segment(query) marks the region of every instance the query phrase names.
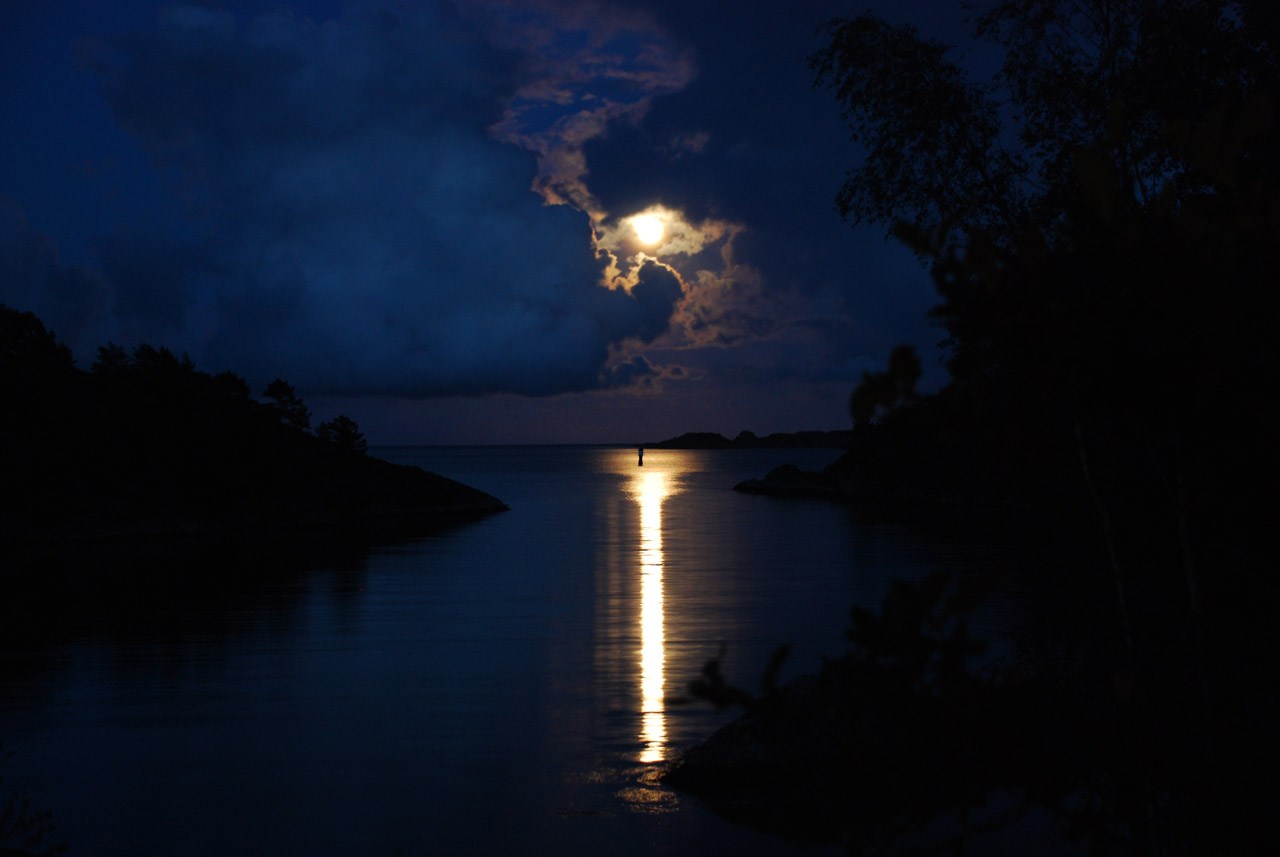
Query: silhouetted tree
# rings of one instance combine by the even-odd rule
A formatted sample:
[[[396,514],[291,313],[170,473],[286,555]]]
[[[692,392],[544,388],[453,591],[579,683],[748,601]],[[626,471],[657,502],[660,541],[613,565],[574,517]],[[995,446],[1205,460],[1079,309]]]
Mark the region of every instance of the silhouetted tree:
[[[70,349],[58,342],[54,334],[46,329],[42,321],[31,312],[21,312],[0,304],[0,372],[7,374],[20,372],[40,375],[66,373],[70,371],[74,365]]]
[[[128,353],[123,346],[110,341],[107,345],[99,346],[96,359],[91,368],[92,372],[99,374],[119,373],[130,368],[132,364]]]
[[[993,43],[1005,59],[993,81],[971,82],[944,46],[869,15],[830,23],[830,45],[810,59],[820,85],[831,86],[867,159],[848,174],[836,206],[850,221],[883,223],[929,262],[942,301],[933,316],[948,329],[952,381],[942,394],[914,407],[942,427],[923,438],[966,436],[977,461],[1005,460],[1065,542],[1087,545],[1097,561],[1083,564],[1072,583],[1110,588],[1117,618],[1096,669],[1125,677],[1130,689],[1095,704],[1151,742],[1140,748],[1120,741],[1103,775],[1123,797],[1108,807],[1108,833],[1139,853],[1181,853],[1220,847],[1227,831],[1248,843],[1258,805],[1247,788],[1202,801],[1204,784],[1223,785],[1224,747],[1241,763],[1263,735],[1239,728],[1275,706],[1241,665],[1240,654],[1274,648],[1273,623],[1255,608],[1268,586],[1269,527],[1252,487],[1278,479],[1272,434],[1256,417],[1257,391],[1272,387],[1280,353],[1274,331],[1274,278],[1280,267],[1280,45],[1274,4],[1217,0],[1013,0],[997,3],[975,20],[976,35]],[[868,421],[892,391],[888,375],[868,374],[850,402],[856,420]],[[1149,773],[1154,758],[1166,759],[1158,777]]]
[[[212,377],[212,384],[215,389],[236,398],[248,399],[251,392],[248,382],[242,377],[230,371],[224,371]]]
[[[1232,442],[1203,428],[1238,410],[1236,391],[1264,386],[1277,351],[1265,319],[1274,318],[1272,291],[1266,284],[1275,271],[1280,138],[1275,121],[1280,78],[1274,10],[1222,0],[1021,0],[999,3],[976,19],[976,33],[1003,50],[1004,64],[992,82],[970,83],[942,45],[868,15],[830,23],[831,44],[810,59],[819,83],[833,88],[867,159],[849,174],[836,205],[851,221],[885,223],[931,263],[942,302],[934,314],[950,333],[949,369],[991,437],[1030,461],[1052,449],[1076,458],[1102,521],[1123,493],[1149,478],[1171,487],[1183,545],[1201,543],[1189,512],[1195,488],[1207,488],[1208,459],[1197,460],[1196,447]],[[888,378],[870,375],[852,398],[854,417],[866,422],[892,393]],[[1097,479],[1104,461],[1115,489]],[[1263,452],[1263,443],[1231,445]]]
[[[193,373],[196,365],[185,352],[179,357],[165,347],[156,347],[144,342],[133,349],[131,360],[131,368],[138,372],[158,377],[167,377],[173,379]]]
[[[833,89],[854,140],[867,152],[862,164],[849,172],[836,200],[839,213],[856,223],[904,224],[926,234],[941,232],[945,247],[979,231],[998,247],[1007,247],[1029,227],[1052,235],[1063,222],[1079,181],[1076,158],[1084,150],[1107,162],[1124,197],[1116,204],[1139,207],[1161,193],[1183,194],[1205,187],[1188,177],[1168,131],[1175,124],[1199,125],[1242,92],[1272,87],[1276,71],[1274,49],[1265,30],[1248,26],[1265,15],[1242,13],[1242,4],[1218,0],[1009,0],[997,3],[975,20],[975,35],[998,45],[1005,62],[991,81],[972,81],[947,45],[921,36],[913,27],[892,25],[870,13],[828,23],[829,45],[809,58],[818,83]]]
[[[347,415],[339,414],[332,420],[320,424],[316,430],[316,434],[322,439],[335,444],[345,450],[360,454],[365,454],[367,450],[367,442],[357,423]]]
[[[307,431],[310,427],[310,413],[303,400],[297,396],[291,385],[282,379],[276,378],[267,385],[263,392],[264,396],[271,400],[271,405],[279,417],[284,423],[300,430]]]
[[[869,425],[878,414],[892,411],[913,401],[915,397],[915,387],[922,373],[919,357],[910,345],[898,345],[890,354],[887,371],[880,373],[864,372],[861,381],[851,396],[849,404],[850,413],[856,427]]]
[[[852,19],[831,21],[826,30],[832,43],[809,59],[819,83],[833,87],[854,141],[867,152],[863,166],[849,172],[836,200],[837,210],[855,223],[883,223],[891,226],[901,219],[931,228],[958,221],[987,228],[1013,232],[1025,206],[1020,181],[1027,169],[1023,161],[1002,146],[999,109],[980,85],[967,81],[959,64],[947,58],[948,46],[922,37],[912,27],[892,25],[869,13]]]

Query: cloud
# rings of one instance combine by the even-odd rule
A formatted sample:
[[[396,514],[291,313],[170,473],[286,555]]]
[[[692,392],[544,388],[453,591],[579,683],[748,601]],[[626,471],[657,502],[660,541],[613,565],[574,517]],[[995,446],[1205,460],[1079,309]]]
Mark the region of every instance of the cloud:
[[[497,137],[538,153],[537,189],[549,202],[571,204],[600,221],[606,214],[587,185],[588,166],[583,146],[608,134],[611,125],[635,126],[645,117],[655,97],[682,90],[697,75],[691,49],[674,39],[644,10],[593,0],[527,0],[514,4],[506,0],[460,0],[459,6],[482,25],[496,42],[520,54],[520,86],[493,130]]]
[[[607,279],[636,295],[635,286],[654,258],[673,273],[688,295],[676,317],[681,329],[675,335],[687,345],[729,346],[754,337],[766,336],[788,321],[779,312],[785,302],[771,298],[761,270],[733,259],[733,240],[748,228],[743,222],[717,216],[690,217],[675,203],[652,202],[640,209],[611,211],[587,185],[599,178],[589,169],[588,148],[621,137],[649,150],[630,172],[636,182],[661,189],[670,162],[696,160],[707,151],[712,135],[703,128],[669,129],[654,139],[641,125],[658,102],[695,84],[697,73],[692,50],[646,12],[587,0],[531,0],[515,5],[494,0],[469,0],[463,4],[507,45],[524,53],[523,83],[494,133],[538,153],[540,169],[534,185],[550,202],[568,204],[591,214],[596,241],[608,260]],[[663,223],[664,237],[655,247],[638,243],[631,221],[642,214]],[[628,172],[624,164],[614,163],[607,168],[613,174]],[[611,127],[625,126],[627,133],[610,136]],[[658,334],[669,328],[664,319]],[[691,168],[706,171],[706,163]],[[657,335],[641,337],[650,343]]]
[[[677,273],[669,267],[654,261],[647,261],[640,267],[635,285],[631,289],[631,294],[638,308],[641,323],[636,335],[643,343],[650,343],[667,330],[673,310],[684,294],[683,286]]]
[[[490,128],[513,103],[531,102],[527,58],[491,40],[444,2],[351,4],[338,19],[320,23],[282,12],[241,20],[196,4],[170,7],[155,31],[130,34],[112,45],[116,61],[101,60],[108,101],[119,122],[138,137],[205,231],[204,244],[195,248],[152,247],[139,235],[120,234],[97,247],[122,326],[143,335],[179,336],[204,366],[289,378],[301,390],[339,394],[439,395],[508,392],[538,395],[595,387],[614,347],[628,340],[650,340],[666,327],[679,296],[679,284],[652,272],[639,290],[608,287],[587,214],[568,206],[549,206],[532,190],[536,166],[529,152],[493,137]],[[652,77],[643,67],[628,77],[621,62],[596,73],[646,92]],[[573,82],[552,62],[536,91],[553,94]],[[555,139],[569,139],[572,120],[549,126]],[[608,105],[594,109],[603,122],[627,111]]]
[[[207,310],[207,295],[202,294],[198,284],[208,262],[202,256],[204,248],[170,241],[132,230],[122,230],[97,240],[95,250],[101,265],[101,271],[111,288],[113,313],[120,323],[122,336],[129,339],[150,338],[164,340],[199,326],[198,321],[202,310]]]
[[[631,133],[602,134],[581,147],[595,200],[610,216],[596,226],[602,245],[615,252],[620,276],[626,277],[629,261],[640,250],[678,268],[687,290],[671,329],[691,366],[697,348],[721,352],[705,362],[720,374],[736,359],[751,364],[754,343],[776,343],[769,359],[781,359],[781,347],[788,347],[788,373],[823,380],[835,365],[847,366],[868,355],[878,364],[899,341],[915,342],[924,354],[939,338],[924,316],[937,299],[928,274],[910,255],[886,243],[878,230],[852,230],[835,214],[833,200],[841,178],[855,156],[831,93],[813,87],[805,56],[822,45],[817,23],[845,11],[835,0],[822,0],[799,10],[792,4],[762,4],[749,16],[737,14],[729,3],[656,0],[647,6],[673,43],[696,44],[698,74],[679,90],[653,99],[641,124]],[[682,245],[668,238],[657,248],[630,246],[626,216],[658,210],[668,212],[688,241]]]
[[[621,387],[632,388],[651,385],[662,375],[662,371],[642,355],[637,354],[615,363],[606,369],[602,376],[602,385],[608,387]]]
[[[83,348],[99,344],[114,332],[109,316],[111,300],[111,286],[100,273],[82,267],[61,265],[55,245],[49,239],[32,229],[21,206],[13,199],[0,194],[0,303],[24,311],[33,311],[65,343]]]
[[[706,150],[712,136],[706,131],[694,131],[673,134],[666,142],[659,144],[658,150],[673,161],[702,154]]]

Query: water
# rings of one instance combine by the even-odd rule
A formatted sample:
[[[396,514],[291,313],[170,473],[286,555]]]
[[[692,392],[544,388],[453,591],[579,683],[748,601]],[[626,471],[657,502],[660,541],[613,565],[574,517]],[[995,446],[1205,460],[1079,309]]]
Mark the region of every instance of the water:
[[[7,634],[0,660],[0,740],[15,756],[0,769],[0,791],[22,785],[37,807],[51,809],[74,855],[615,853],[620,854],[827,854],[729,824],[654,780],[663,763],[732,716],[678,699],[706,660],[723,650],[727,674],[750,687],[778,643],[793,645],[784,677],[816,670],[821,655],[840,652],[850,604],[875,605],[893,578],[916,578],[937,567],[974,568],[997,555],[885,523],[873,524],[836,505],[739,495],[730,486],[785,461],[816,468],[835,458],[833,451],[648,451],[641,469],[633,449],[535,447],[531,448],[394,448],[376,454],[451,476],[502,498],[512,510],[447,533],[368,551],[309,558],[184,556],[138,559],[132,577],[114,565],[93,578],[94,596],[37,605],[22,631]],[[213,579],[189,571],[209,563],[222,564]]]

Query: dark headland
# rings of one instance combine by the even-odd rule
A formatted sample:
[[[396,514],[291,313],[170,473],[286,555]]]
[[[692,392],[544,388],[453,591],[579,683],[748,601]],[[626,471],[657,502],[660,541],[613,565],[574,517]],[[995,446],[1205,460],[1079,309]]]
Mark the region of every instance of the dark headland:
[[[780,463],[761,476],[743,481],[733,486],[737,492],[770,496],[820,499],[838,503],[904,506],[933,513],[959,507],[1014,510],[1028,505],[1028,495],[1014,490],[1008,483],[981,478],[978,469],[985,464],[978,449],[963,450],[968,456],[949,457],[951,450],[934,457],[937,447],[906,448],[902,438],[879,432],[847,432],[850,437],[840,456],[820,470],[807,470],[788,463]]]
[[[165,349],[142,345],[128,352],[116,345],[103,346],[91,370],[77,369],[70,354],[34,315],[0,307],[0,390],[6,406],[0,413],[0,465],[5,475],[0,542],[6,549],[46,549],[107,542],[125,544],[171,540],[255,540],[295,533],[341,533],[378,538],[413,534],[504,510],[501,500],[448,478],[367,456],[363,437],[353,420],[341,417],[310,430],[308,409],[283,380],[272,383],[266,402],[253,399],[246,381],[231,373],[211,375]]]

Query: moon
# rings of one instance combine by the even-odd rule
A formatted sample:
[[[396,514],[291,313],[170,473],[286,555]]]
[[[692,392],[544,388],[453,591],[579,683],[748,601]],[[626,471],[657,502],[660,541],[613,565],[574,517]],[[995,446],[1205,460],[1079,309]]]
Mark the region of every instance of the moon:
[[[664,237],[664,225],[661,219],[653,215],[643,214],[631,217],[631,226],[639,242],[645,245],[652,246],[658,244]]]

